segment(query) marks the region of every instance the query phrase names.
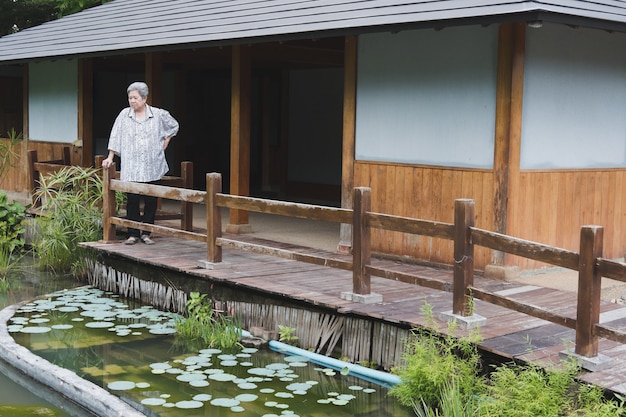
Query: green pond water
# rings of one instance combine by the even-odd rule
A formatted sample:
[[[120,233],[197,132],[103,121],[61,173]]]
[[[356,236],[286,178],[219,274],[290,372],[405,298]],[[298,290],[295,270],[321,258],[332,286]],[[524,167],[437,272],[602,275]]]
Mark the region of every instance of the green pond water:
[[[48,391],[43,387],[25,382],[25,386],[17,382],[20,376],[12,373],[1,365],[0,366],[0,417],[35,416],[66,417],[80,415],[69,406],[66,399],[59,397],[55,397],[54,393]],[[70,275],[56,275],[41,271],[35,264],[37,259],[27,256],[22,259],[17,267],[5,277],[10,284],[9,290],[0,294],[0,309],[23,301],[30,300],[45,293],[83,285]]]
[[[269,350],[243,347],[226,351],[199,347],[191,348],[176,337],[174,326],[176,316],[96,289],[85,287],[50,293],[23,306],[8,323],[8,330],[17,342],[48,361],[68,369],[119,396],[151,416],[266,416],[410,416],[414,413],[390,397],[387,388],[313,363],[303,356],[289,356]]]

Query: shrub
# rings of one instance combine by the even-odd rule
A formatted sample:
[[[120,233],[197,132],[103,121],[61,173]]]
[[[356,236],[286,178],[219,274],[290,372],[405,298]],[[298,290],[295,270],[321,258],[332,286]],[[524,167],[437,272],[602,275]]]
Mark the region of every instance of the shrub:
[[[49,269],[60,272],[66,272],[70,271],[79,277],[85,275],[86,268],[85,261],[92,254],[89,250],[78,246],[79,242],[94,241],[102,239],[102,194],[103,182],[96,169],[70,166],[41,179],[40,184],[35,196],[41,203],[42,215],[36,218],[38,232],[35,242],[34,247],[40,259],[41,268]]]
[[[25,207],[17,201],[8,202],[8,195],[0,190],[0,279],[6,279],[8,273],[16,268],[17,262],[21,257],[25,245],[24,234],[25,229],[23,224],[25,217]]]

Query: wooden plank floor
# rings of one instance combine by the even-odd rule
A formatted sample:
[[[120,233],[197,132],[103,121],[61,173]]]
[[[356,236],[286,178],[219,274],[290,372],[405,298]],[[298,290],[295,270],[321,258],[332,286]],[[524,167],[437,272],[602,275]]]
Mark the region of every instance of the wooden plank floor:
[[[372,277],[372,292],[382,294],[383,302],[374,304],[361,304],[341,299],[340,292],[352,290],[352,273],[348,271],[232,249],[224,248],[223,253],[224,268],[211,270],[198,268],[198,261],[206,259],[206,245],[169,237],[155,236],[156,245],[149,246],[139,243],[133,246],[114,243],[91,242],[85,245],[102,252],[142,263],[228,284],[331,309],[344,314],[348,312],[367,318],[373,318],[408,327],[426,326],[426,319],[419,311],[426,302],[431,306],[436,316],[452,310],[452,294],[401,282],[376,277]],[[573,330],[480,301],[475,299],[475,312],[487,319],[480,331],[482,337],[481,348],[508,358],[516,358],[545,365],[559,362],[559,353],[567,348],[573,348],[574,334]],[[574,318],[576,314],[576,293],[534,286],[475,277],[475,287],[502,294],[508,297]],[[601,354],[612,358],[611,366],[606,370],[584,373],[580,379],[626,395],[626,345],[602,339],[599,344]],[[374,260],[374,264],[418,276],[433,277],[439,280],[452,282],[452,271],[388,260]],[[626,330],[626,307],[619,304],[603,302],[601,310],[601,323],[622,330]],[[328,255],[328,252],[297,247],[299,251],[311,254]],[[286,249],[295,249],[294,245],[271,242],[271,246]],[[236,239],[260,242],[259,239],[239,234]],[[462,336],[467,334],[467,330],[457,329],[455,335]],[[338,259],[351,260],[347,255],[333,254]],[[438,329],[446,331],[446,323],[441,322]]]

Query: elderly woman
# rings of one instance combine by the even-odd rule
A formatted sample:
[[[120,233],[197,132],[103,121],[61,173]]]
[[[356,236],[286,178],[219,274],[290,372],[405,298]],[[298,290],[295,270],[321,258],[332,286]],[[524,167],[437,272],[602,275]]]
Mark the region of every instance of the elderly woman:
[[[102,163],[102,167],[109,167],[113,163],[113,159],[116,154],[121,157],[120,177],[121,181],[129,181],[147,183],[154,183],[161,179],[169,170],[165,155],[165,151],[172,137],[178,133],[179,123],[165,110],[150,106],[146,104],[149,91],[147,85],[142,82],[133,82],[127,89],[129,107],[122,110],[117,117],[112,128],[108,145],[108,156]],[[150,196],[144,196],[144,210],[142,215],[140,211],[140,195],[127,193],[127,218],[134,221],[154,224],[158,198]],[[146,244],[154,244],[149,231],[140,232],[140,229],[128,228],[129,235],[124,244],[135,244],[140,240]]]

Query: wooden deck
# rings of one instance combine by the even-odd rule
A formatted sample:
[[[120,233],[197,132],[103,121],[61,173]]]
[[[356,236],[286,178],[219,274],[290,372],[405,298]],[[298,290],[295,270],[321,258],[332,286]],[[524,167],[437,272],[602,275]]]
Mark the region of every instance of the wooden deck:
[[[410,328],[426,325],[426,319],[419,310],[427,301],[436,315],[452,310],[452,293],[372,276],[372,292],[383,295],[383,302],[374,304],[359,304],[340,298],[341,292],[352,292],[352,272],[343,270],[227,248],[223,251],[224,269],[198,269],[198,262],[206,259],[206,245],[198,242],[157,235],[156,245],[148,246],[141,243],[131,246],[115,243],[92,242],[85,245],[108,255],[185,274],[189,276],[223,283],[227,285],[325,308],[339,313],[380,320],[403,327]],[[507,358],[514,358],[542,364],[559,362],[559,353],[574,345],[574,330],[475,299],[475,313],[486,318],[486,323],[480,330],[483,340],[480,345],[482,349]],[[477,288],[495,292],[525,303],[545,308],[572,318],[576,316],[576,293],[477,277],[474,284]],[[581,379],[621,394],[626,394],[626,344],[600,339],[599,353],[613,359],[607,369],[582,374]],[[452,283],[452,271],[390,260],[377,259],[374,264],[420,277],[432,277]],[[619,304],[603,302],[601,308],[601,323],[616,329],[626,330],[626,307]],[[329,257],[328,252],[297,247],[298,252]],[[295,249],[294,245],[263,241],[263,244],[278,248]],[[238,235],[237,240],[256,241],[252,236]],[[347,256],[332,253],[332,258],[350,260]],[[467,334],[467,330],[457,329],[455,334],[459,336]],[[440,322],[439,327],[442,332],[447,329],[446,323]]]

